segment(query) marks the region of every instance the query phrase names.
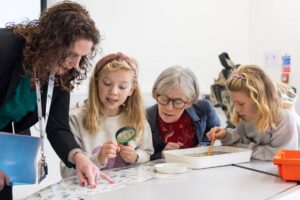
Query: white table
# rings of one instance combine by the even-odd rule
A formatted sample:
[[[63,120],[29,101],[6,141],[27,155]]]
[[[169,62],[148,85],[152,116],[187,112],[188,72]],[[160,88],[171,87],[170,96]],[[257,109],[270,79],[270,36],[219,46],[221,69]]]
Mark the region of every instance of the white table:
[[[259,172],[264,173],[271,175],[279,176],[278,173],[278,169],[277,165],[274,165],[273,162],[269,161],[264,161],[251,159],[251,162],[238,164],[233,164],[236,166],[237,166],[251,170]]]
[[[134,200],[173,199],[171,200],[194,199],[213,199],[211,200],[226,199],[263,199],[272,198],[281,193],[297,185],[295,182],[284,182],[278,177],[234,166],[223,166],[225,167],[220,167],[197,170],[190,170],[185,174],[159,175],[154,179],[145,182],[108,192],[96,194],[87,198],[89,200],[108,199],[113,200],[122,197],[126,199]]]
[[[281,193],[272,199],[275,200],[296,200],[300,199],[300,185],[296,185],[298,186],[295,186]]]
[[[193,199],[208,199],[212,200],[225,199],[244,199],[275,199],[286,198],[289,200],[295,198],[300,200],[300,189],[296,182],[286,182],[276,175],[268,173],[266,169],[270,169],[270,163],[253,161],[250,163],[239,164],[240,166],[233,165],[195,170],[189,170],[185,173],[181,174],[164,174],[154,173],[154,164],[162,162],[162,160],[157,161],[136,166],[133,168],[110,170],[106,172],[116,179],[117,183],[109,186],[104,180],[98,185],[97,190],[83,188],[78,184],[73,184],[77,181],[76,177],[65,179],[34,194],[27,199],[34,200],[43,198],[56,200],[61,199],[65,200],[74,199],[78,200],[83,198],[88,200],[109,199],[119,199],[121,198],[133,200],[172,199],[172,200]]]

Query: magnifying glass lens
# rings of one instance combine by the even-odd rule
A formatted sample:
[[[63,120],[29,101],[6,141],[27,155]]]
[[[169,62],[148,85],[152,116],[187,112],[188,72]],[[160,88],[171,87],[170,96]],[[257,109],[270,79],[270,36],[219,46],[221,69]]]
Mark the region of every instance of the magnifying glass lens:
[[[130,139],[134,134],[135,133],[131,130],[127,131],[120,132],[118,136],[117,135],[117,140],[124,141]]]
[[[130,141],[134,138],[136,134],[136,130],[132,127],[124,127],[120,129],[116,132],[116,138],[117,142],[122,144],[127,145],[129,141]]]

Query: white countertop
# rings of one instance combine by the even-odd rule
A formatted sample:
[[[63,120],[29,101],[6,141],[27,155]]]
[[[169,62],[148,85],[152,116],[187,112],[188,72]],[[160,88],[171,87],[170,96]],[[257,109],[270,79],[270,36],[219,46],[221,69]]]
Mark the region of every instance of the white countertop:
[[[296,182],[285,182],[276,174],[272,174],[274,169],[271,162],[260,161],[252,160],[248,163],[218,167],[194,170],[188,169],[187,172],[180,174],[162,174],[154,172],[154,164],[161,163],[162,160],[152,162],[119,169],[115,169],[106,171],[112,178],[116,180],[116,184],[109,184],[102,179],[95,189],[83,188],[79,185],[76,177],[72,177],[63,180],[36,193],[27,199],[30,200],[43,199],[54,199],[73,200],[85,199],[89,200],[108,199],[112,200],[120,198],[134,200],[173,199],[171,200],[196,199],[222,200],[231,199],[229,200],[241,199],[245,200],[250,199],[283,199],[287,200],[294,199],[300,199],[300,189]]]
[[[225,167],[220,167],[196,170],[190,170],[186,173],[180,174],[176,174],[162,175],[158,174],[156,178],[150,180],[113,191],[96,194],[87,198],[89,200],[108,199],[113,200],[122,197],[126,197],[126,199],[134,200],[173,199],[171,200],[194,199],[213,199],[211,200],[226,199],[250,199],[265,199],[274,197],[280,193],[289,189],[297,184],[294,182],[287,182],[283,181],[278,177],[238,167],[234,166],[223,166]]]
[[[252,170],[259,172],[268,174],[270,175],[279,176],[278,173],[278,169],[277,165],[274,165],[273,162],[269,161],[264,161],[251,159],[251,162],[246,163],[234,164],[236,166],[242,167],[247,169]]]

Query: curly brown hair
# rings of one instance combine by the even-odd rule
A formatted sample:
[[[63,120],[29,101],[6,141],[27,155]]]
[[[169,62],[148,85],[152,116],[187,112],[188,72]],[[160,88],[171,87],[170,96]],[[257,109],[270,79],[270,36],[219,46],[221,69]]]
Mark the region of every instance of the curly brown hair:
[[[96,55],[97,51],[96,47],[100,40],[100,34],[96,27],[87,10],[80,4],[68,1],[64,1],[48,9],[41,14],[39,20],[35,20],[24,23],[7,25],[11,30],[25,39],[25,46],[23,51],[24,61],[23,65],[27,73],[32,77],[39,78],[42,83],[45,83],[48,79],[50,67],[54,64],[64,68],[64,63],[71,54],[71,48],[75,41],[79,39],[84,39],[91,40],[93,44],[90,55],[81,58],[78,68],[73,68],[63,75],[57,75],[56,79],[56,83],[66,90],[72,90],[75,84],[78,85],[87,77],[87,73],[91,66],[90,60]]]

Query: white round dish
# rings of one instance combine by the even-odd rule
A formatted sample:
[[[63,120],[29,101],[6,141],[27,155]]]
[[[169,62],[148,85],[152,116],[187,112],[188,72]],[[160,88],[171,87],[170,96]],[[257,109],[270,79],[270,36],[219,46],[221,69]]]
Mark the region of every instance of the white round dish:
[[[162,164],[157,164],[154,166],[156,171],[157,172],[166,174],[179,173],[183,173],[187,171],[188,167],[188,165],[187,164],[179,163],[160,163]]]

